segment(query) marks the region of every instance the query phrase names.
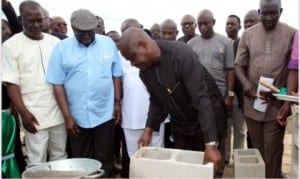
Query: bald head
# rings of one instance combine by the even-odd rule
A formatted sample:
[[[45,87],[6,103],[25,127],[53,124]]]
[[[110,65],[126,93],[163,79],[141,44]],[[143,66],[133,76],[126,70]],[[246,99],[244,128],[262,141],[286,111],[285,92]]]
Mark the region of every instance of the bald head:
[[[259,14],[257,10],[251,10],[247,12],[244,18],[244,29],[246,29],[258,23],[259,21]]]
[[[122,24],[121,25],[121,33],[125,32],[127,29],[132,27],[139,28],[141,27],[140,23],[135,19],[131,18],[124,20]]]
[[[67,34],[67,24],[63,18],[59,16],[55,16],[51,18],[51,28],[52,32],[59,33],[65,35]]]
[[[123,33],[122,31],[122,35],[120,39],[119,44],[119,45],[122,52],[122,48],[123,49],[127,50],[127,48],[132,48],[136,46],[138,40],[147,40],[151,39],[149,35],[147,35],[145,31],[139,28],[135,27],[128,27]]]
[[[204,10],[202,10],[198,15],[197,19],[202,18],[200,17],[205,17],[210,19],[213,20],[214,19],[214,15],[213,14],[210,10],[206,9]]]
[[[194,37],[195,35],[195,30],[197,26],[197,23],[195,18],[191,15],[187,14],[188,15],[184,15],[181,20],[181,28],[184,35],[186,37],[186,41],[187,41]]]
[[[207,39],[211,38],[214,34],[214,30],[213,27],[215,23],[215,20],[213,14],[210,10],[205,9],[200,12],[197,18],[198,28],[201,34],[201,37]]]
[[[165,40],[169,40],[171,41],[176,40],[176,38],[178,33],[177,26],[175,22],[176,21],[174,21],[170,19],[165,19],[167,20],[163,21],[160,27],[161,35],[161,39]]]
[[[51,32],[51,23],[49,13],[45,8],[42,8],[43,14],[44,14],[43,27],[43,32],[48,33],[50,34]]]
[[[186,22],[191,22],[196,23],[196,19],[191,15],[187,14],[188,15],[184,15],[181,20],[181,24],[185,23]]]
[[[154,23],[151,27],[150,29],[152,36],[153,39],[160,39],[160,25],[158,23]]]
[[[44,17],[48,17],[49,19],[49,12],[44,8],[42,8],[42,9],[44,16]]]
[[[175,22],[176,21],[174,21],[171,19],[167,19],[161,23],[161,29],[164,28],[169,27],[177,30],[177,26]]]
[[[40,8],[42,11],[42,8],[39,3],[31,0],[26,0],[20,3],[22,4],[19,5],[19,9],[21,17],[22,17],[24,12],[25,8],[33,9]]]
[[[260,10],[263,6],[267,5],[271,6],[275,6],[279,8],[281,8],[281,0],[260,0]]]
[[[154,23],[151,27],[150,30],[155,30],[160,29],[160,25],[158,23]]]
[[[282,11],[281,5],[281,1],[279,0],[260,0],[260,7],[258,11],[260,15],[260,21],[261,21],[263,25],[265,30],[270,31],[275,29],[281,15]]]
[[[154,40],[147,34],[145,33],[143,29],[132,27],[131,27],[126,30],[123,33],[120,40],[119,44],[120,50],[123,56],[131,62],[131,64],[141,69],[142,70],[147,68],[157,61],[160,54],[160,51],[158,46]]]

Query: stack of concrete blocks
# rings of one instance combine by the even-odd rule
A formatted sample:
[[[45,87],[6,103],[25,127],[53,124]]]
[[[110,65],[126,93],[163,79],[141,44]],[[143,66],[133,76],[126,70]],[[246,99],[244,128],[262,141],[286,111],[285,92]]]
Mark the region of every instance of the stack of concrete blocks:
[[[265,178],[265,164],[260,153],[258,149],[252,148],[254,149],[234,149],[234,168],[235,178]]]
[[[188,150],[183,150],[162,148],[152,147],[144,147],[135,152],[131,157],[129,178],[180,178],[184,179],[189,178],[213,178],[213,163],[203,164],[204,154],[203,152],[192,151]]]
[[[300,169],[299,167],[298,158],[299,147],[298,142],[298,131],[299,129],[298,124],[299,120],[298,111],[298,105],[293,105],[293,112],[294,116],[293,117],[293,121],[287,121],[289,122],[293,122],[292,137],[292,154],[291,158],[292,162],[291,167],[291,178],[299,178],[299,174],[298,173]]]

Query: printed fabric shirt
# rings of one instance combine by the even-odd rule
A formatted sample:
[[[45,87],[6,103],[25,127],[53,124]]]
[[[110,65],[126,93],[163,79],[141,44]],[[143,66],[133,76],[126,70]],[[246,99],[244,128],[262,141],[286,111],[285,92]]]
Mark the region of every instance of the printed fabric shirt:
[[[235,63],[246,68],[246,76],[251,83],[257,88],[260,76],[268,77],[274,79],[273,85],[280,88],[281,87],[286,86],[286,82],[288,73],[288,68],[287,68],[291,51],[293,38],[296,31],[297,30],[283,23],[278,22],[278,23],[274,30],[270,31],[266,31],[261,23],[259,23],[250,28],[246,29],[242,35],[238,48],[236,59]],[[259,112],[253,108],[254,99],[244,96],[244,114],[245,116],[258,121],[265,121],[276,120],[276,115],[283,102],[281,101],[275,101],[268,105],[266,112]]]
[[[64,122],[63,117],[55,99],[53,88],[51,84],[46,83],[45,79],[45,75],[48,65],[48,61],[52,51],[55,46],[59,41],[59,39],[50,35],[43,33],[44,38],[41,40],[33,40],[25,36],[23,32],[21,32],[8,39],[2,46],[2,81],[14,84],[19,86],[22,98],[26,108],[32,113],[39,122],[36,129],[43,129],[61,124]]]
[[[83,128],[93,128],[112,119],[114,103],[114,94],[113,77],[117,78],[122,76],[119,54],[113,41],[108,37],[101,35],[96,35],[95,40],[87,47],[82,44],[80,44],[74,36],[63,40],[56,46],[50,58],[48,70],[46,76],[46,81],[52,84],[64,85],[70,112],[78,125]]]

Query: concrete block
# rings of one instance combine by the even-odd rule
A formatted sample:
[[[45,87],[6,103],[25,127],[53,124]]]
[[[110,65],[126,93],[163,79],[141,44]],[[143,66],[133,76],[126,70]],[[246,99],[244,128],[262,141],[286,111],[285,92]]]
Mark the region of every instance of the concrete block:
[[[298,140],[298,135],[299,129],[298,124],[299,126],[298,110],[297,108],[295,109],[294,107],[294,116],[293,123],[292,138],[292,144],[297,146],[298,147],[299,147]]]
[[[143,147],[134,153],[131,157],[129,178],[191,178],[213,178],[213,163],[203,164],[204,153],[195,151],[186,150],[172,149],[153,147]]]
[[[293,129],[292,134],[292,145],[297,145],[295,146],[299,147],[298,134],[298,129]]]
[[[234,149],[234,156],[233,154],[234,160],[234,168],[235,178],[265,178],[265,164],[258,149]]]

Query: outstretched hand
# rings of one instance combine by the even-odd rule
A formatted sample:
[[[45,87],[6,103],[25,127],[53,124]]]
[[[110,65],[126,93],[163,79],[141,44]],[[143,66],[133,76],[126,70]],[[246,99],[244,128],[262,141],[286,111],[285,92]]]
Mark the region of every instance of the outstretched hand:
[[[152,131],[154,131],[150,128],[146,127],[144,130],[144,132],[142,136],[140,138],[138,142],[138,146],[139,148],[147,146],[150,144],[152,137]]]
[[[207,145],[205,146],[204,157],[204,164],[205,164],[209,162],[213,162],[214,166],[214,175],[218,174],[217,173],[220,168],[221,164],[222,156],[218,148],[214,145]]]

